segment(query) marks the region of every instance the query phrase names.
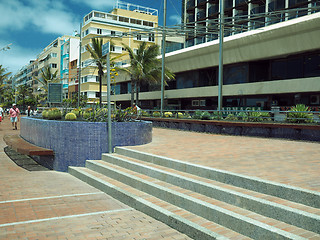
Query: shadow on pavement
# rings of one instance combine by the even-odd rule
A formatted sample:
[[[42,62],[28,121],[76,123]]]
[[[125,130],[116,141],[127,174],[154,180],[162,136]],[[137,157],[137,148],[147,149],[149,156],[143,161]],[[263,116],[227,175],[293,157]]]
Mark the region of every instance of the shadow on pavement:
[[[49,171],[51,170],[43,166],[38,163],[33,159],[29,156],[21,154],[15,151],[9,147],[8,146],[4,148],[4,151],[11,160],[17,164],[15,165],[17,165],[29,171]]]

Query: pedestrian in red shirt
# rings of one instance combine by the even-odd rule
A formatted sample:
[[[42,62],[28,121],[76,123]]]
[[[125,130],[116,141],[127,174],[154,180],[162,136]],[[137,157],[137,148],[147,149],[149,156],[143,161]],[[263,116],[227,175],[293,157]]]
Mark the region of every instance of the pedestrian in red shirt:
[[[20,112],[18,108],[17,109],[16,104],[13,104],[11,109],[9,111],[10,119],[12,124],[13,130],[17,130],[17,123],[19,120],[19,116]]]

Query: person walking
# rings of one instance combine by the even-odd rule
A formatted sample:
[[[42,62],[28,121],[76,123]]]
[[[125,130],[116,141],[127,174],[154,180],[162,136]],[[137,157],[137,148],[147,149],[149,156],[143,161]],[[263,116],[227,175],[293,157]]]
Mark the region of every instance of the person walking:
[[[2,107],[0,105],[0,123],[3,119],[4,121],[4,111]]]
[[[28,116],[32,116],[33,114],[33,110],[32,112],[31,106],[28,106],[26,112],[27,117]]]
[[[9,114],[13,129],[13,130],[17,130],[17,123],[19,120],[20,111],[19,110],[16,106],[16,104],[13,104],[11,109],[9,110]]]

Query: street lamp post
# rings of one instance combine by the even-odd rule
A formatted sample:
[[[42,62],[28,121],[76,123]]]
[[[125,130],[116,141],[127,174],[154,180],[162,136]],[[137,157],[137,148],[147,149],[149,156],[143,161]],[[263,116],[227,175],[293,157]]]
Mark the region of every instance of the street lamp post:
[[[161,116],[163,116],[164,100],[164,91],[165,73],[165,46],[166,48],[165,40],[166,34],[165,36],[166,18],[166,8],[167,2],[168,1],[164,0],[164,9],[163,24],[162,41],[162,45],[161,49],[162,53],[162,67],[161,84]]]
[[[218,90],[218,108],[219,114],[222,109],[223,98],[222,95],[223,76],[223,46],[224,28],[224,1],[220,1],[220,9],[219,28],[219,71]]]

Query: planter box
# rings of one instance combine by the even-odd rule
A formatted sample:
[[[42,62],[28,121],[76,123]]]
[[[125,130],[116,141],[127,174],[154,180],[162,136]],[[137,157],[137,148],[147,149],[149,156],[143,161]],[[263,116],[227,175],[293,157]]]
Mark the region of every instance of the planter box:
[[[39,119],[30,117],[22,117],[20,134],[22,138],[31,143],[38,146],[51,149],[55,152],[53,159],[41,158],[43,164],[52,169],[59,171],[67,171],[68,166],[85,166],[85,161],[89,159],[93,160],[100,159],[102,154],[108,151],[107,134],[107,122],[91,122],[69,121],[59,121]],[[112,122],[112,143],[113,147],[118,146],[129,146],[146,144],[152,142],[152,122],[143,121],[139,122]]]
[[[317,141],[320,142],[320,125],[295,124],[275,123],[246,122],[235,122],[227,121],[207,120],[183,119],[165,118],[143,118],[144,120],[153,121],[153,126],[191,131],[204,132],[218,134],[224,134],[242,136],[270,137],[275,138],[281,138],[297,140]]]

